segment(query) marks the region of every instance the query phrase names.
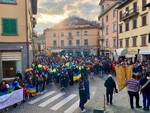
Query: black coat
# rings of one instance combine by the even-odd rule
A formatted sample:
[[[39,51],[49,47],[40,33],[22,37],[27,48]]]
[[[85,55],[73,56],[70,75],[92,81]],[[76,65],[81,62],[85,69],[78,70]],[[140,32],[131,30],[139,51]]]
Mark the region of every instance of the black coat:
[[[104,84],[104,85],[106,88],[106,92],[109,93],[113,93],[114,90],[118,90],[116,88],[116,84],[113,78],[112,77],[108,77]]]

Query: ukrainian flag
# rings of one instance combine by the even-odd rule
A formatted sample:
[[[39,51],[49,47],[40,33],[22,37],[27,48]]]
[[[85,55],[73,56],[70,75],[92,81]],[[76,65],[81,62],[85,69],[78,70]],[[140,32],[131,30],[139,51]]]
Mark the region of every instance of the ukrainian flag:
[[[75,73],[73,77],[73,80],[76,81],[80,80],[81,76],[81,73]]]

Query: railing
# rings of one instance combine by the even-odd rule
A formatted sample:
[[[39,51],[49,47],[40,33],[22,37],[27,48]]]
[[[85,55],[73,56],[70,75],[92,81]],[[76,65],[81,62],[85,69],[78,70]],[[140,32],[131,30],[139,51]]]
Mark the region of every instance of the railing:
[[[139,14],[139,8],[137,7],[136,9],[132,9],[128,11],[123,14],[121,20],[124,21],[130,18]]]

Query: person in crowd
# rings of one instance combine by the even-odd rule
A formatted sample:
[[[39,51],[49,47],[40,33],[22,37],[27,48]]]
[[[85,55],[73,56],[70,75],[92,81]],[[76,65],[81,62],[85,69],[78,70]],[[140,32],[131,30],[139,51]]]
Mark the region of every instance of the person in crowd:
[[[107,101],[107,105],[110,104],[112,105],[113,104],[112,100],[113,102],[113,93],[115,90],[116,94],[118,92],[116,86],[115,80],[113,78],[111,74],[109,74],[108,77],[105,82],[104,85],[106,88],[106,95]]]
[[[145,76],[143,76],[140,80],[141,91],[143,98],[143,110],[148,111],[149,111],[150,101],[150,81],[149,77],[150,73],[146,73]]]
[[[0,84],[0,90],[5,93],[7,93],[9,90],[9,83],[8,85],[7,81],[3,80]]]
[[[82,112],[85,112],[86,111],[84,106],[87,101],[86,91],[85,90],[84,83],[83,79],[80,79],[79,84],[79,95],[80,99],[79,106]]]
[[[131,109],[134,109],[134,96],[136,100],[136,108],[141,108],[141,106],[139,104],[139,91],[140,85],[138,80],[136,80],[136,76],[137,75],[133,74],[131,79],[127,80],[126,83],[129,97],[130,101],[130,105]]]
[[[84,80],[84,84],[86,96],[87,99],[90,100],[90,84],[88,78],[88,76],[86,76]]]

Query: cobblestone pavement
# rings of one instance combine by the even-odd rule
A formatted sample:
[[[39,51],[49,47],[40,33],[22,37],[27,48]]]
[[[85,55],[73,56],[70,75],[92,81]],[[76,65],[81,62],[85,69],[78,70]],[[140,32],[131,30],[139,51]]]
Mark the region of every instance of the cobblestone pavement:
[[[61,91],[59,86],[54,84],[52,84],[48,86],[46,91],[43,95],[39,95],[34,97],[30,100],[17,106],[17,108],[10,107],[8,111],[5,113],[80,113],[79,104],[78,90],[78,86],[77,84],[72,87],[68,87],[66,90],[62,91]],[[106,78],[105,76],[102,80],[100,77],[96,77],[90,81],[91,99],[86,105],[87,112],[85,113],[93,113],[94,108],[99,109],[104,107],[104,93],[105,95],[104,81]],[[126,89],[124,89],[124,90],[116,94],[114,94],[114,98],[113,103],[115,105],[110,106],[106,106],[106,112],[109,113],[147,113],[142,110],[143,109],[139,109],[131,110],[130,107],[128,97]],[[140,98],[140,101],[142,101],[142,98]],[[142,105],[142,102],[139,103]]]

